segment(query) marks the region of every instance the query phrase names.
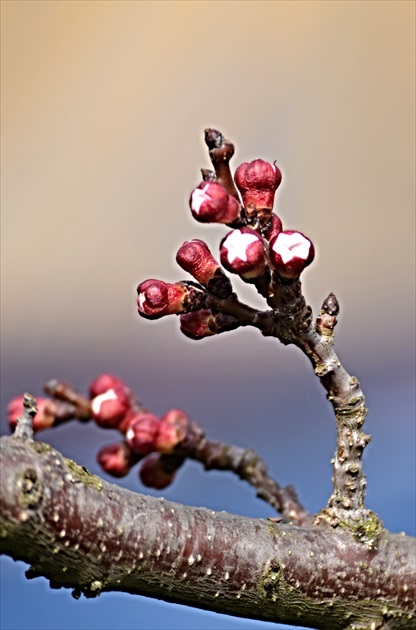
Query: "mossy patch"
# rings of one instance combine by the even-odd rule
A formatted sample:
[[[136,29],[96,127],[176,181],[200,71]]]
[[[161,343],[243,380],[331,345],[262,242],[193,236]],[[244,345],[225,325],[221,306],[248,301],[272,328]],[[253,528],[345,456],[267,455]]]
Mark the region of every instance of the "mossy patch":
[[[98,477],[94,475],[84,467],[79,465],[73,461],[67,458],[63,458],[63,462],[67,468],[75,478],[75,481],[79,482],[85,485],[94,486],[100,493],[103,489],[103,485],[101,481]]]
[[[384,525],[378,516],[372,511],[368,510],[365,519],[361,519],[356,521],[340,521],[339,526],[348,529],[352,534],[356,540],[366,545],[370,550],[375,548],[377,542],[380,537],[385,531]]]

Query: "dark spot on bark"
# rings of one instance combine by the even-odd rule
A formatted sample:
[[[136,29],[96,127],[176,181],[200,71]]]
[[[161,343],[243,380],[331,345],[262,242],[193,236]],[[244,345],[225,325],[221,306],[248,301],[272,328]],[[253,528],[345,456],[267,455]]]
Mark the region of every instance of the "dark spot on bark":
[[[42,485],[35,470],[33,469],[26,469],[23,475],[21,484],[20,503],[24,508],[34,509],[40,506],[43,496]]]
[[[267,596],[272,599],[275,599],[277,592],[279,589],[280,577],[281,571],[281,567],[276,560],[272,560],[269,566],[269,568],[263,579],[263,587],[265,591]]]

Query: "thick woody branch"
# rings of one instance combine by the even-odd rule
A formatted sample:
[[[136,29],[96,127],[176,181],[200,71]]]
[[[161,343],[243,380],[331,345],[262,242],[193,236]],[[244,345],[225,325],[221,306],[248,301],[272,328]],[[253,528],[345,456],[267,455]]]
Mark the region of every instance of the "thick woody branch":
[[[298,526],[279,524],[177,505],[160,499],[145,497],[106,483],[44,444],[13,436],[1,439],[2,466],[1,491],[0,551],[31,564],[27,577],[46,576],[54,587],[72,588],[76,597],[83,593],[90,598],[104,591],[122,591],[150,596],[233,615],[333,630],[367,628],[415,628],[416,574],[413,560],[414,540],[405,536],[383,533],[373,550],[357,542],[349,531],[321,525]]]
[[[300,524],[311,522],[313,517],[300,502],[294,487],[290,485],[283,487],[270,476],[266,464],[253,449],[247,449],[208,439],[200,426],[194,422],[189,422],[183,437],[169,453],[162,456],[163,466],[167,472],[177,470],[188,458],[199,462],[208,470],[220,470],[232,472],[255,488],[258,497],[268,503],[281,514],[284,521]],[[91,401],[77,392],[67,383],[54,379],[47,383],[43,389],[53,398],[56,414],[54,424],[59,424],[75,419],[85,422],[92,420]],[[143,412],[147,411],[134,393],[130,392],[130,399],[134,410]],[[125,448],[129,453],[132,466],[142,459],[130,451],[128,444],[124,443]],[[245,313],[243,304],[240,303],[241,311]],[[34,399],[30,397],[34,404]]]

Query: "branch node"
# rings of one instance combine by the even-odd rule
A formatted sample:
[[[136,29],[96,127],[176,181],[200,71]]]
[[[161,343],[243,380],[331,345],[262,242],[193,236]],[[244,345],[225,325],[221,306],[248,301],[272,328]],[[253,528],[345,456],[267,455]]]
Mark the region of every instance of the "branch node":
[[[322,305],[322,309],[323,313],[336,317],[339,313],[339,303],[334,293],[331,292],[328,296],[324,301]]]

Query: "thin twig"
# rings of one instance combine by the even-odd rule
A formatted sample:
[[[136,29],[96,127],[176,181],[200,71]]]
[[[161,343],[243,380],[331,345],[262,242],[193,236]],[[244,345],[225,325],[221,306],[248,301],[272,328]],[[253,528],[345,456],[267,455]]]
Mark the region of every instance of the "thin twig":
[[[23,396],[23,412],[17,421],[17,425],[14,432],[14,436],[21,439],[29,441],[33,441],[33,420],[37,412],[37,406],[36,399],[26,392]]]

